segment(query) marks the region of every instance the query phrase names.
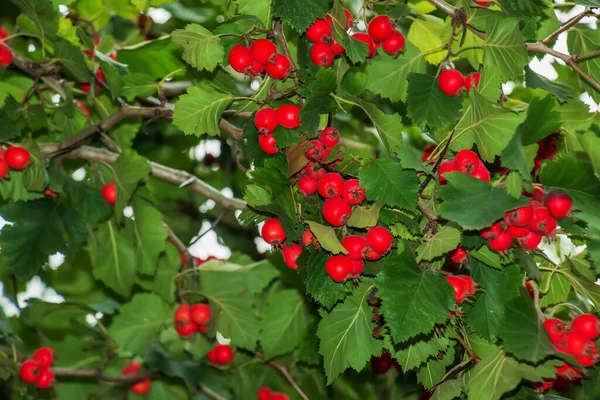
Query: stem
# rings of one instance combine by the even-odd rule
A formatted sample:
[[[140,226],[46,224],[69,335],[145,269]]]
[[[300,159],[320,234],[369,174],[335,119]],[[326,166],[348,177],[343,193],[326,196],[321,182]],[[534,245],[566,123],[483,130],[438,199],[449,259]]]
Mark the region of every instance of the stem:
[[[422,199],[419,199],[417,205],[420,210],[430,221],[434,221],[438,219],[438,217],[429,207]]]
[[[556,31],[540,42],[547,45],[558,37],[562,33],[566,31],[578,23],[582,19],[586,16],[593,14],[590,10],[586,10],[572,18],[564,24]]]
[[[285,37],[283,30],[283,25],[281,20],[276,20],[273,30],[273,36],[278,45],[282,50],[283,54],[290,60],[292,71],[291,73],[295,83],[296,88],[300,86],[301,82],[298,72],[297,68],[294,62]],[[301,98],[299,101],[302,107],[305,100]]]
[[[270,365],[282,373],[282,374],[286,379],[293,387],[299,395],[303,400],[310,400],[306,394],[302,390],[291,375],[289,373],[286,367],[279,364],[275,360],[271,360],[267,362]],[[256,357],[264,361],[264,354],[256,352]]]
[[[151,375],[147,373],[127,375],[107,375],[103,373],[101,369],[81,369],[63,368],[53,367],[52,370],[57,377],[91,378],[102,381],[109,382],[135,383],[146,379],[150,379]]]

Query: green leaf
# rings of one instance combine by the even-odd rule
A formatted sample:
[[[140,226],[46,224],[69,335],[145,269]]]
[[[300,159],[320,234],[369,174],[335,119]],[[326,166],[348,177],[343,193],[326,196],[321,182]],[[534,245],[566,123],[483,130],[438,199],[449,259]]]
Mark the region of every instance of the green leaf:
[[[207,271],[220,272],[220,279],[236,285],[239,284],[245,287],[246,290],[252,294],[260,293],[279,273],[277,269],[267,260],[255,262],[248,256],[234,253],[227,262],[216,260],[204,263],[199,267],[201,271]]]
[[[542,99],[534,97],[529,106],[527,113],[527,117],[523,124],[519,129],[523,129],[523,144],[527,145],[536,143],[543,139],[551,133],[561,129],[561,115],[559,111],[557,101],[550,95]]]
[[[522,194],[522,180],[521,176],[518,172],[512,171],[507,175],[505,184],[507,193],[516,199],[520,198]]]
[[[101,191],[87,184],[81,182],[77,182],[70,179],[66,181],[65,188],[65,192],[68,200],[83,218],[94,227],[100,222],[106,220],[111,214],[111,207],[104,199],[101,193]]]
[[[173,123],[187,135],[193,134],[199,136],[206,133],[212,136],[218,135],[220,131],[218,123],[222,113],[231,103],[235,98],[232,94],[218,92],[206,83],[202,82],[196,86],[189,87],[186,94],[181,96],[177,103],[173,117]]]
[[[422,340],[412,340],[405,344],[401,344],[401,349],[397,351],[394,357],[402,367],[403,371],[408,371],[419,367],[425,362],[433,358],[436,358],[440,352],[444,352],[450,347],[451,343],[447,337],[435,334]]]
[[[186,64],[181,57],[181,47],[171,41],[167,35],[162,38],[141,43],[130,48],[119,50],[118,54],[119,62],[127,65],[131,74],[146,74],[157,80],[163,79],[167,75],[175,71],[186,67]]]
[[[525,40],[519,28],[519,21],[514,18],[488,18],[486,31],[488,35],[487,41],[484,44],[484,65],[489,68],[497,68],[503,81],[509,80],[522,75],[524,67],[529,63],[529,57],[524,44]]]
[[[147,396],[149,400],[187,400],[189,397],[187,392],[183,386],[172,384],[162,381],[156,381],[152,383],[152,388]]]
[[[471,269],[471,276],[476,283],[482,286],[484,290],[477,294],[473,305],[463,305],[467,315],[465,320],[469,327],[483,337],[491,341],[496,340],[499,334],[506,312],[506,304],[512,299],[519,294],[523,278],[517,266],[511,266],[500,271],[489,267],[478,261],[471,259],[470,263]]]
[[[112,99],[116,100],[120,95],[122,84],[121,74],[116,66],[123,64],[116,63],[111,59],[101,53],[97,57],[99,61],[101,68],[105,76],[105,82],[108,87]],[[124,67],[124,74],[128,74],[128,70]]]
[[[367,302],[367,298],[375,286],[370,280],[364,280],[355,292],[342,303],[333,308],[330,313],[323,311],[321,313],[322,319],[319,325],[317,334],[320,339],[319,351],[324,356],[324,366],[327,377],[327,385],[331,384],[338,375],[350,367],[357,371],[361,371],[372,355],[381,353],[382,342],[373,338],[372,333],[375,325],[371,320],[372,311]]]
[[[271,193],[269,190],[257,185],[252,184],[245,187],[245,191],[244,200],[251,206],[256,208],[257,207],[269,205],[272,201]]]
[[[570,87],[562,83],[550,80],[543,76],[536,73],[527,66],[525,69],[525,81],[527,88],[546,90],[556,97],[560,103],[565,103],[570,98],[574,98],[574,93]]]
[[[123,76],[123,80],[124,84],[121,89],[121,93],[127,100],[131,101],[137,96],[144,97],[148,97],[153,95],[157,90],[157,85],[155,81],[151,76],[143,74],[132,74],[130,75]]]
[[[132,150],[125,150],[119,154],[119,156],[110,169],[111,174],[117,189],[117,200],[114,209],[118,219],[121,220],[123,217],[122,211],[129,203],[132,196],[140,181],[149,175],[151,170],[147,160]]]
[[[93,272],[95,277],[105,283],[105,285],[124,297],[129,297],[135,278],[135,254],[130,237],[125,235],[123,231],[118,229],[111,220],[99,226],[95,233],[94,240],[88,243],[88,249],[94,268]]]
[[[300,256],[298,260],[298,271],[301,276],[306,288],[306,292],[317,302],[327,309],[333,307],[337,302],[342,300],[351,292],[353,286],[351,282],[339,283],[334,282],[325,271],[325,263],[329,257],[328,253],[320,251],[304,251]]]
[[[462,382],[456,379],[451,379],[446,381],[436,388],[431,400],[451,400],[457,397],[459,397],[462,392],[463,388]]]
[[[304,337],[307,330],[308,310],[303,298],[296,290],[285,290],[270,295],[265,309],[262,314],[260,340],[261,345],[266,360],[290,352],[296,348]]]
[[[390,155],[394,154],[400,146],[402,139],[402,120],[399,114],[385,114],[374,104],[353,96],[347,95],[343,97],[333,95],[335,99],[343,103],[349,104],[361,108],[371,120],[378,132],[379,136]]]
[[[578,134],[577,137],[583,149],[588,153],[589,159],[592,164],[594,168],[595,176],[600,178],[600,138],[596,131],[589,131],[582,134]]]
[[[425,241],[416,249],[420,259],[429,261],[435,258],[443,255],[457,248],[460,243],[461,237],[461,232],[457,229],[447,226],[442,226],[437,232],[436,234],[431,237],[424,237]]]
[[[354,38],[348,34],[346,27],[347,18],[343,6],[339,0],[334,0],[332,8],[328,15],[332,22],[333,37],[338,43],[342,45],[345,51],[345,54],[351,62],[355,64],[364,62],[368,55],[368,45]]]
[[[238,5],[238,13],[248,15],[253,15],[257,17],[262,23],[264,28],[267,29],[271,27],[272,15],[272,6],[273,0],[237,0],[236,2]]]
[[[89,82],[92,77],[91,73],[85,62],[81,49],[64,40],[54,43],[55,55],[58,62],[63,65],[68,72],[79,82]]]
[[[573,100],[561,106],[562,121],[563,129],[569,133],[574,134],[580,131],[587,131],[590,127],[593,120],[593,114],[589,112],[589,106],[578,100]]]
[[[375,204],[364,206],[354,206],[352,210],[352,214],[346,223],[347,226],[361,229],[368,228],[376,226],[379,218],[379,214],[382,207],[382,205],[377,203],[373,203]]]
[[[202,374],[202,368],[197,361],[186,359],[179,359],[174,357],[168,352],[162,349],[158,343],[152,343],[149,350],[144,357],[144,363],[151,371],[158,371],[169,377],[183,379],[190,390],[195,390],[200,381],[200,377]]]
[[[530,176],[530,172],[533,166],[533,158],[537,155],[538,145],[533,145],[525,148],[522,143],[523,130],[520,127],[509,143],[503,151],[501,158],[503,166],[511,169],[519,171],[520,175],[527,178]],[[534,151],[529,151],[529,148],[533,148]]]
[[[138,354],[144,354],[150,341],[154,338],[158,338],[159,331],[168,324],[172,323],[172,309],[166,305],[159,296],[149,293],[142,293],[134,296],[129,303],[124,304],[120,309],[119,315],[115,316],[111,325],[108,330],[110,336],[116,343],[122,351]]]
[[[400,255],[387,258],[384,262],[384,270],[377,277],[378,296],[382,301],[381,312],[389,326],[393,338],[396,343],[405,341],[417,335],[430,332],[436,324],[444,323],[447,319],[448,311],[454,307],[454,292],[443,276],[430,270],[423,270],[417,265],[413,255],[405,248]]]
[[[455,355],[455,351],[453,347],[448,349],[447,353],[443,355],[443,358],[430,361],[417,372],[417,379],[427,390],[443,380],[446,374],[446,368],[454,362]]]
[[[28,202],[11,202],[0,208],[0,214],[4,219],[14,223],[3,227],[0,236],[1,253],[9,269],[21,280],[27,280],[37,274],[42,266],[47,262],[49,256],[59,252],[67,255],[74,254],[85,239],[87,235],[85,223],[75,211],[69,207],[55,202],[49,198],[45,198]]]
[[[219,37],[213,34],[209,30],[198,24],[189,24],[183,29],[177,29],[171,33],[171,37],[174,43],[181,45],[184,49],[183,58],[186,62],[200,71],[204,69],[212,72],[218,64],[223,61],[224,53],[224,49]]]
[[[367,199],[394,207],[404,208],[408,210],[415,210],[417,206],[419,182],[415,172],[411,170],[403,170],[400,164],[393,162],[391,159],[384,158],[375,160],[361,168],[359,174],[359,179],[366,192]]]
[[[443,20],[434,16],[425,14],[414,20],[410,27],[407,37],[408,40],[416,45],[422,53],[424,53],[443,47],[446,43],[445,38],[446,40],[449,36],[444,37],[444,31],[445,25]],[[432,64],[437,65],[445,58],[446,54],[445,49],[426,55],[425,60]]]
[[[415,124],[422,128],[429,126],[433,128],[438,128],[448,124],[455,123],[460,116],[461,102],[459,96],[448,96],[441,91],[436,77],[428,74],[410,73],[408,76],[408,94],[407,98],[408,112],[411,118]]]
[[[528,200],[522,197],[518,200],[507,194],[503,188],[495,187],[488,183],[459,172],[454,172],[443,175],[448,179],[448,184],[441,189],[439,194],[443,202],[437,209],[438,215],[458,223],[465,229],[480,229],[490,226],[508,211],[528,204]]]
[[[180,268],[180,262],[179,253],[174,246],[168,246],[165,253],[158,259],[158,267],[154,276],[153,287],[153,291],[157,294],[162,297],[164,301],[170,304],[174,303],[175,299],[176,282],[175,280]]]
[[[22,130],[26,127],[27,123],[24,117],[24,113],[21,105],[12,95],[6,98],[4,105],[0,110],[0,123],[2,124],[2,128],[0,131],[0,139],[6,141],[22,135]]]
[[[346,254],[348,253],[346,249],[342,246],[336,234],[335,230],[331,227],[325,226],[313,221],[305,221],[321,246],[326,250],[334,254],[340,254],[338,253]]]
[[[165,250],[168,233],[163,224],[163,216],[156,208],[156,206],[150,198],[150,192],[145,188],[138,190],[132,200],[133,216],[134,214],[133,227],[136,247],[135,252],[135,259],[136,271],[141,274],[150,275],[154,275],[160,254]]]
[[[578,26],[574,26],[569,32],[567,39],[567,46],[570,54],[584,54],[592,52],[596,50],[600,47],[600,33],[597,29],[593,29],[580,25]],[[600,76],[600,59],[596,57],[578,63],[578,66],[586,73],[593,77]],[[586,82],[582,80],[585,87],[588,88],[588,92],[595,102],[600,101],[600,92],[593,88]]]
[[[508,15],[513,16],[520,18],[527,17],[535,17],[543,15],[543,13],[547,6],[542,0],[504,0],[502,4],[502,8],[504,13]]]
[[[481,74],[478,90],[480,94],[491,102],[496,103],[502,94],[502,79],[498,70],[499,69],[484,69]]]
[[[303,33],[317,18],[323,18],[325,14],[329,9],[329,2],[324,0],[307,0],[300,2],[293,0],[273,0],[273,14],[288,23],[298,32]]]
[[[533,258],[528,252],[521,248],[515,249],[515,254],[517,258],[519,264],[524,270],[527,275],[528,276],[533,279],[538,280],[540,279],[540,272],[537,264]]]
[[[165,3],[172,3],[175,1],[173,0],[131,0],[131,4],[132,2],[138,9],[144,13],[147,13],[150,6],[156,7],[160,6]]]
[[[540,307],[546,307],[567,301],[571,288],[569,280],[559,273],[555,273],[543,272],[540,286],[543,288],[549,287],[547,293],[540,297],[540,302],[539,300]]]
[[[35,23],[40,30],[42,43],[47,39],[53,40],[57,38],[57,34],[59,23],[60,14],[57,7],[49,0],[12,0],[12,2]]]

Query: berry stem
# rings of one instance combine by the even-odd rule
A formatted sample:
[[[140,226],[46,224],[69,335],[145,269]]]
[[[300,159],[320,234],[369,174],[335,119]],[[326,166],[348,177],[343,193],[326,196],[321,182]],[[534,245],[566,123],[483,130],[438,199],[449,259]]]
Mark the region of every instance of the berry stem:
[[[289,373],[288,368],[279,364],[273,360],[268,361],[269,366],[270,365],[281,373],[292,386],[303,400],[309,400],[308,396],[301,389],[294,379]],[[264,361],[264,354],[256,352],[256,357]]]
[[[295,83],[295,87],[298,88],[301,83],[298,72],[297,73],[297,68],[294,62],[285,37],[283,30],[283,26],[282,22],[279,18],[275,23],[273,30],[273,36],[278,45],[281,49],[284,55],[290,60],[292,69],[291,72]],[[302,107],[304,104],[304,99],[300,97],[299,102]]]

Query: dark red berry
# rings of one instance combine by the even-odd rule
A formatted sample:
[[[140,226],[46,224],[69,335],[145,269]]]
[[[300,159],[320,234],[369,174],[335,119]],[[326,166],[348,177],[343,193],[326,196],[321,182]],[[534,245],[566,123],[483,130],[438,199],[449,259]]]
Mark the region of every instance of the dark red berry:
[[[512,236],[505,232],[503,232],[495,238],[490,240],[489,243],[489,247],[493,250],[498,252],[508,250],[510,247],[512,243]]]
[[[311,25],[310,25],[306,32],[308,39],[315,43],[319,43],[322,42],[325,36],[332,36],[332,25],[324,19],[318,19]]]
[[[234,70],[240,73],[246,73],[252,69],[253,61],[254,61],[251,52],[249,48],[239,45],[233,46],[228,55],[228,59],[229,63]]]
[[[494,223],[491,227],[487,228],[481,230],[481,235],[484,239],[488,239],[489,240],[494,239],[501,235],[503,231],[501,227],[498,223]]]
[[[323,205],[322,210],[323,216],[326,222],[333,226],[343,226],[350,217],[352,213],[352,210],[349,204],[345,201],[339,198],[333,198],[325,201]]]
[[[319,182],[319,186],[318,190],[320,195],[325,198],[328,199],[336,198],[341,196],[344,188],[344,181],[340,174],[333,172],[331,172],[324,175]]]
[[[308,158],[313,161],[325,161],[326,159],[325,154],[326,156],[326,147],[318,140],[311,140],[312,147],[305,153],[307,157]]]
[[[571,197],[567,194],[559,190],[552,190],[545,198],[544,203],[548,210],[554,218],[561,219],[566,217],[569,213],[572,207],[573,203]]]
[[[270,218],[264,223],[261,229],[261,235],[263,239],[268,243],[275,246],[282,244],[286,240],[286,235],[278,219],[274,218]]]
[[[328,127],[323,129],[320,133],[319,138],[320,142],[325,146],[329,147],[333,147],[339,143],[340,137],[339,131],[335,128],[331,127]]]
[[[530,223],[533,217],[534,211],[531,206],[525,206],[505,213],[504,220],[507,224],[516,226],[521,227],[527,227]]]
[[[331,66],[334,60],[335,56],[332,49],[328,44],[322,43],[315,43],[311,49],[310,54],[312,62],[316,65],[323,67],[327,67]]]
[[[542,240],[542,235],[536,232],[530,231],[527,235],[518,239],[518,242],[520,246],[527,250],[532,250],[538,247]]]
[[[440,88],[446,95],[450,96],[454,96],[460,93],[463,88],[465,83],[465,79],[463,75],[458,71],[453,69],[447,69],[442,71],[438,77],[438,83]]]
[[[27,150],[22,147],[18,146],[11,146],[5,151],[4,158],[9,167],[16,170],[21,170],[25,168],[28,164],[30,160],[30,154]]]
[[[478,166],[480,161],[479,156],[475,153],[469,150],[460,150],[456,155],[454,161],[457,170],[464,173],[469,174],[475,171]]]
[[[341,255],[337,255],[329,258],[325,265],[325,270],[328,275],[336,282],[341,282],[347,279],[352,272],[353,268],[351,260],[347,256]]]

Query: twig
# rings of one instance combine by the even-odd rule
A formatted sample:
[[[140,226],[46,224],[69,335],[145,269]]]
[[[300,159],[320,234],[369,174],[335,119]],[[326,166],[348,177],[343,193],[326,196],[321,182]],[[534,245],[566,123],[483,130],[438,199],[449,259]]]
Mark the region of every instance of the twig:
[[[422,199],[419,199],[417,204],[420,211],[431,221],[435,221],[439,218],[438,217],[427,205]]]
[[[442,151],[438,156],[438,158],[432,170],[432,174],[427,176],[421,185],[418,191],[418,193],[420,196],[429,183],[440,166],[447,152],[455,131],[454,129],[448,137],[446,144]]]
[[[105,375],[101,369],[83,369],[61,368],[56,367],[51,369],[57,377],[91,378],[102,381],[109,382],[135,383],[146,379],[150,379],[151,377],[150,373],[146,373],[127,375]]]
[[[12,288],[14,296],[14,303],[16,307],[19,312],[21,311],[21,308],[18,301],[18,294],[17,279],[15,275],[16,274],[11,274],[10,277]]]
[[[568,21],[564,24],[556,31],[541,41],[541,43],[547,45],[558,37],[562,33],[566,31],[578,23],[581,19],[594,13],[590,10],[587,10],[575,16]]]
[[[182,253],[186,254],[186,258],[189,254],[186,245],[178,238],[172,229],[169,225],[163,222],[163,227],[167,230],[168,234],[168,239],[177,249],[180,253]]]
[[[268,362],[271,366],[280,371],[282,374],[286,379],[292,386],[303,400],[310,400],[308,396],[306,395],[293,378],[289,373],[286,367],[279,364],[273,360],[272,360]]]
[[[243,135],[243,130],[235,127],[225,120],[226,119],[221,118],[219,122],[219,128],[224,132],[231,136],[233,140],[237,140],[236,141],[241,139]]]
[[[600,56],[600,50],[597,50],[592,52],[584,54],[571,56],[571,59],[576,62],[579,62],[594,58]]]
[[[197,389],[202,393],[211,398],[215,400],[227,400],[226,398],[220,395],[205,385],[200,384]]]
[[[203,237],[211,231],[218,225],[225,214],[226,210],[222,210],[220,213],[207,230],[196,237],[187,247],[187,249],[188,249],[201,239]]]
[[[290,60],[292,71],[291,73],[293,77],[295,84],[296,88],[300,86],[301,82],[296,66],[294,62],[285,37],[283,30],[283,25],[281,20],[276,20],[273,30],[273,36],[275,40],[279,46],[282,50],[285,56]],[[300,104],[303,105],[304,101],[303,99],[300,99]]]

